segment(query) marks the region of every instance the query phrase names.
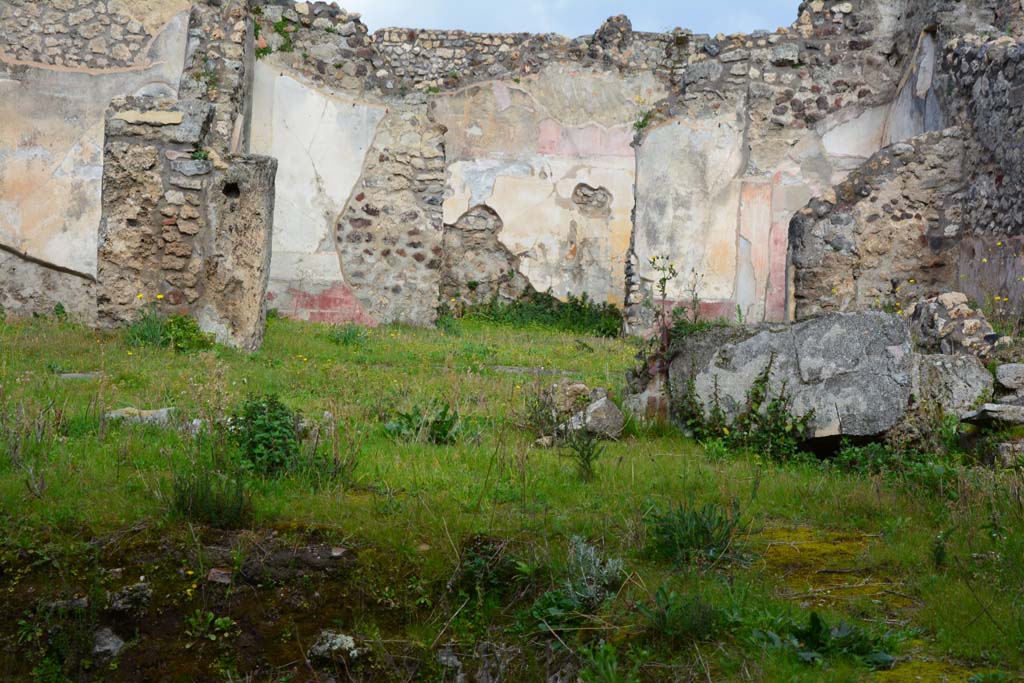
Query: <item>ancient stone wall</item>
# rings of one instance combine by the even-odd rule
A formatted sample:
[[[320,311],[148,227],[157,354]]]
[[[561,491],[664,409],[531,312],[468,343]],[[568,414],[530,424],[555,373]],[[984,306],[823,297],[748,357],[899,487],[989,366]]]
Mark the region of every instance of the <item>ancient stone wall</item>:
[[[916,136],[885,150],[846,183],[811,203],[793,222],[794,315],[799,319],[825,311],[887,306],[899,308],[908,301],[954,289],[966,292],[980,302],[1015,300],[1024,292],[1024,260],[1020,235],[1024,226],[1024,195],[1020,190],[1024,174],[1024,74],[1019,66],[1024,47],[1012,34],[1019,29],[1018,3],[1001,2],[913,4],[904,33],[922,26],[913,68],[905,75],[896,104],[916,119],[954,125],[940,136]]]
[[[358,15],[322,2],[171,0],[2,0],[0,9],[0,273],[0,302],[16,313],[64,303],[89,322],[122,323],[138,313],[138,293],[161,295],[160,306],[193,313],[223,337],[251,347],[262,309],[251,296],[267,283],[266,300],[287,316],[322,322],[432,322],[439,302],[513,299],[535,289],[625,305],[629,331],[645,332],[660,304],[652,258],[667,256],[681,273],[667,288],[668,305],[688,302],[695,286],[705,316],[774,321],[828,310],[902,304],[908,298],[955,286],[979,297],[1024,291],[1022,252],[1022,86],[1020,0],[804,0],[791,27],[745,35],[634,32],[627,17],[612,17],[588,37],[386,28],[371,34]],[[279,160],[275,186],[271,162],[245,156],[250,151]]]
[[[99,3],[88,0],[5,0],[0,6],[0,35],[5,36],[0,48],[0,59],[31,64],[41,64],[81,69],[105,70],[138,66],[147,60],[154,39],[174,15],[188,10],[191,4],[186,0],[141,1],[135,0],[111,0]]]
[[[950,286],[956,279],[957,252],[955,239],[962,221],[960,197],[964,150],[960,128],[930,133],[885,148],[824,197],[814,200],[793,219],[790,238],[793,250],[795,317],[802,320],[825,312],[876,308],[910,312],[913,302]]]
[[[264,288],[269,265],[274,161],[240,156],[247,143],[252,44],[247,5],[243,0],[194,5],[186,0],[121,1],[55,0],[28,3],[12,0],[0,4],[0,93],[0,281],[0,305],[14,314],[50,313],[58,304],[81,322],[104,325],[129,323],[148,305],[169,312],[190,312],[223,342],[247,348],[257,348],[263,336]]]
[[[245,3],[234,0],[217,6],[196,6],[190,15],[192,40],[179,99],[143,97],[115,100],[107,113],[104,155],[103,212],[99,232],[98,307],[100,324],[123,324],[138,318],[143,307],[153,307],[162,312],[191,314],[220,341],[248,349],[257,349],[262,340],[265,317],[264,295],[269,274],[276,165],[275,159],[235,154],[247,137],[252,60],[245,53],[252,46]]]

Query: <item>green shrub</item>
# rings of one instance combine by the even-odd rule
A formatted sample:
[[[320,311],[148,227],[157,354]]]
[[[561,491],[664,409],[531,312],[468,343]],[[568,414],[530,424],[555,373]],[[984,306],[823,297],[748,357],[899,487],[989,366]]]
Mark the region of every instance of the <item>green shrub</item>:
[[[579,476],[584,482],[591,482],[595,477],[595,464],[604,452],[605,448],[600,436],[590,431],[584,426],[575,427],[571,426],[565,430],[564,436],[563,447],[567,450],[569,455],[575,462]]]
[[[212,336],[202,331],[195,319],[188,316],[174,315],[165,319],[163,327],[163,344],[179,352],[189,352],[213,348],[214,342]]]
[[[461,428],[461,421],[458,411],[454,409],[446,402],[434,401],[425,410],[417,404],[407,413],[400,412],[385,425],[386,432],[394,438],[412,442],[423,442],[438,445],[450,445],[457,441]]]
[[[874,475],[881,475],[898,485],[949,497],[957,496],[956,484],[960,470],[956,456],[924,452],[914,449],[901,450],[885,443],[871,442],[861,445],[855,445],[845,442],[832,460],[832,465],[846,471]]]
[[[161,347],[165,345],[164,318],[154,306],[147,306],[143,311],[141,316],[126,328],[125,335],[127,342],[134,346],[148,346]]]
[[[602,640],[596,646],[580,648],[584,665],[579,674],[579,680],[583,683],[640,683],[639,673],[645,659],[645,652],[633,656],[631,663],[620,662],[618,651],[614,646]]]
[[[200,329],[197,322],[189,316],[177,315],[166,317],[158,311],[155,306],[148,306],[144,309],[141,317],[127,327],[125,334],[127,342],[134,346],[168,347],[180,352],[190,352],[212,348],[214,344],[212,337]]]
[[[464,317],[479,317],[501,324],[517,327],[538,326],[575,333],[606,337],[618,337],[622,334],[623,320],[621,311],[610,303],[599,304],[590,300],[585,293],[579,297],[570,294],[564,303],[549,292],[532,293],[512,302],[504,302],[495,297],[490,302],[467,308]]]
[[[457,319],[452,314],[447,305],[443,305],[439,310],[438,316],[436,322],[436,328],[448,336],[457,337],[461,335],[461,328]]]
[[[271,474],[295,466],[299,458],[299,442],[298,433],[301,416],[279,400],[274,394],[260,397],[249,397],[231,420],[231,432],[240,449],[240,454],[244,468],[263,474]]]
[[[680,566],[696,560],[714,561],[732,552],[733,542],[740,518],[738,502],[733,502],[731,513],[719,505],[712,503],[697,509],[684,504],[664,510],[654,510],[647,516],[647,554],[656,559],[670,561]]]
[[[716,378],[710,408],[706,410],[696,394],[695,371],[691,371],[684,394],[678,401],[676,413],[697,440],[721,440],[729,447],[753,452],[772,460],[781,461],[796,459],[801,455],[800,447],[810,436],[815,413],[811,410],[800,416],[794,415],[791,395],[784,383],[775,397],[770,395],[769,386],[774,357],[770,357],[766,366],[753,382],[745,398],[745,404],[731,422],[722,408]]]
[[[506,593],[513,587],[517,572],[516,564],[508,552],[508,542],[484,535],[474,535],[464,539],[462,544],[459,565],[451,583],[452,587],[476,597],[478,601],[482,601],[489,595],[499,596]]]
[[[725,612],[696,596],[680,596],[661,587],[655,594],[653,604],[649,607],[641,605],[637,608],[647,621],[647,629],[653,638],[674,646],[680,646],[696,641],[711,640],[721,632],[727,621]]]
[[[211,465],[199,464],[187,470],[175,474],[172,483],[171,509],[174,514],[183,519],[208,525],[212,527],[228,529],[245,527],[252,518],[252,503],[242,478],[229,476],[216,470]]]
[[[364,345],[369,337],[367,332],[363,327],[350,323],[349,324],[337,325],[332,326],[326,333],[326,338],[333,343],[343,346],[350,347],[359,347]]]
[[[809,664],[816,664],[831,656],[850,656],[875,669],[890,669],[896,661],[888,652],[883,638],[877,637],[857,626],[842,622],[833,627],[829,626],[817,612],[812,612],[806,625],[793,623],[784,634],[755,629],[753,633],[754,640],[774,649],[791,649],[800,661]]]
[[[541,633],[555,633],[576,627],[597,610],[622,583],[624,578],[623,563],[620,559],[602,557],[597,548],[574,536],[570,540],[570,556],[565,579],[562,585],[545,592],[533,604],[526,613],[527,627]]]

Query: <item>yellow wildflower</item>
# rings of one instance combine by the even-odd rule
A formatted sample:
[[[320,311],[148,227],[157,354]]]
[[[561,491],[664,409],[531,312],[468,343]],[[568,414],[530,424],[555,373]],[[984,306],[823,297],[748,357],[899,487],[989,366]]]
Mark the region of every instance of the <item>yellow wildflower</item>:
[[[143,300],[144,296],[142,293],[138,293],[140,294],[137,294],[136,298],[141,300],[142,298]]]
[[[156,297],[157,300],[162,300],[164,299],[164,295],[162,294],[158,294]]]

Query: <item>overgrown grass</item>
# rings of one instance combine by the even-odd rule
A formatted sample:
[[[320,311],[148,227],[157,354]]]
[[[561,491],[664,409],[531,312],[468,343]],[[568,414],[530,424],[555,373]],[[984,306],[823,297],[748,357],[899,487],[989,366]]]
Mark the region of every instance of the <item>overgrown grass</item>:
[[[496,298],[487,303],[469,307],[465,312],[465,317],[482,319],[493,323],[518,327],[537,327],[603,337],[618,337],[622,334],[623,322],[621,311],[612,304],[595,302],[586,295],[577,296],[570,294],[564,302],[548,292],[536,292],[512,302],[502,301]]]
[[[0,654],[0,679],[21,680],[28,668],[62,661],[17,641],[17,620],[51,629],[33,609],[38,600],[115,590],[111,570],[152,577],[164,619],[140,623],[141,634],[123,657],[139,662],[179,658],[192,680],[223,679],[224,652],[211,648],[182,654],[185,618],[199,609],[232,618],[265,644],[260,654],[275,666],[305,661],[296,641],[308,645],[333,622],[384,647],[406,647],[376,661],[423,661],[414,680],[443,680],[435,650],[452,641],[462,654],[486,643],[511,643],[531,663],[509,680],[543,680],[542,652],[572,662],[591,675],[634,675],[646,682],[678,680],[770,681],[869,680],[872,653],[957,663],[970,669],[1016,671],[1024,667],[1020,586],[1024,584],[1024,483],[1019,473],[949,466],[940,489],[918,485],[913,468],[834,467],[811,461],[781,462],[718,443],[713,456],[669,428],[632,429],[619,441],[605,442],[595,479],[581,483],[575,463],[557,451],[532,447],[537,435],[520,418],[531,386],[553,382],[563,373],[621,396],[624,372],[637,348],[619,339],[586,337],[591,352],[580,352],[579,333],[452,320],[459,336],[393,325],[366,331],[362,344],[334,343],[327,327],[272,319],[264,348],[253,356],[219,347],[178,355],[165,346],[136,345],[123,333],[94,332],[57,319],[0,323],[0,586],[6,597],[0,634],[8,653],[23,653],[26,664]],[[184,420],[216,425],[248,399],[274,394],[292,411],[319,417],[299,442],[297,466],[238,473],[230,468],[235,442],[196,452],[195,437],[177,429],[105,424],[106,409],[176,407]],[[254,554],[270,531],[300,547],[328,544],[350,549],[342,585],[291,580],[256,584],[214,608],[205,572],[245,565],[245,546],[212,564],[206,548],[251,540]],[[384,427],[390,419],[441,398],[470,428],[451,444],[393,438]],[[833,559],[795,531],[804,529],[863,538],[856,550]],[[866,597],[838,592],[836,585],[884,584],[888,590]],[[65,380],[47,368],[54,361],[70,372],[99,372],[94,380]],[[781,543],[796,564],[770,564],[765,558]],[[234,654],[235,679],[252,670],[242,650]],[[236,537],[203,529],[212,524],[248,529]],[[270,609],[297,616],[264,627]],[[152,635],[160,623],[173,623],[179,632]]]

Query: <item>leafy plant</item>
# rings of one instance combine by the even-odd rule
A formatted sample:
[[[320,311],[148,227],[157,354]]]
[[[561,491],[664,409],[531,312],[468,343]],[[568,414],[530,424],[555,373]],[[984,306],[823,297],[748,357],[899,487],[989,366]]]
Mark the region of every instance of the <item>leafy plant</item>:
[[[301,416],[279,400],[276,395],[265,395],[260,397],[251,397],[245,401],[231,421],[231,432],[239,447],[243,465],[247,468],[263,474],[272,474],[295,465],[299,456],[299,440],[298,435]]]
[[[642,113],[634,123],[634,129],[639,132],[645,130],[650,124],[654,115],[654,110],[649,110]]]
[[[678,399],[676,413],[697,440],[721,439],[731,447],[751,451],[772,460],[783,461],[795,459],[800,455],[800,446],[809,438],[815,414],[813,409],[799,416],[793,412],[793,401],[784,382],[774,397],[769,390],[771,373],[775,357],[770,357],[766,366],[755,379],[747,393],[745,403],[731,422],[721,405],[716,377],[710,408],[706,409],[696,393],[695,373],[692,369],[683,396]]]
[[[639,672],[644,662],[645,653],[633,656],[630,664],[620,662],[618,651],[613,645],[602,640],[595,646],[581,648],[584,665],[579,674],[579,678],[582,683],[640,683]]]
[[[582,334],[606,337],[616,337],[621,335],[623,322],[621,311],[612,304],[596,304],[585,294],[578,297],[570,294],[564,302],[556,298],[550,291],[545,293],[533,292],[513,302],[503,302],[496,295],[490,302],[467,308],[463,317],[476,317],[515,327],[527,327],[536,326]]]
[[[675,646],[683,645],[695,641],[709,640],[715,637],[726,624],[725,612],[696,596],[680,596],[674,592],[669,593],[663,586],[656,591],[652,606],[639,605],[638,609],[647,622],[647,629],[654,638]]]
[[[193,614],[186,617],[186,626],[185,633],[192,641],[185,645],[186,649],[190,649],[197,641],[206,641],[215,642],[236,636],[239,630],[238,625],[231,617],[217,617],[213,612],[197,609]]]
[[[740,517],[739,504],[734,501],[731,512],[712,502],[699,508],[691,507],[684,503],[666,510],[654,510],[647,516],[647,553],[655,559],[671,561],[678,565],[683,565],[695,560],[716,560],[731,552]]]
[[[172,315],[165,320],[163,329],[164,345],[174,349],[179,352],[190,352],[212,348],[214,344],[213,338],[208,334],[202,331],[195,319],[188,316],[178,315]]]
[[[142,310],[142,315],[127,327],[125,331],[126,342],[134,346],[148,346],[161,347],[165,345],[164,324],[164,319],[155,306],[147,306]]]
[[[449,336],[456,337],[461,335],[461,328],[457,320],[453,315],[446,305],[439,313],[435,324],[438,330]]]
[[[602,557],[598,549],[581,538],[575,536],[570,539],[570,559],[565,579],[561,586],[548,590],[537,599],[527,613],[532,628],[544,633],[556,633],[576,626],[603,604],[613,590],[617,590],[623,582],[623,563],[620,559]]]
[[[408,412],[399,412],[384,428],[391,437],[406,441],[431,443],[437,445],[450,445],[457,441],[461,428],[460,414],[447,403],[435,400],[424,410],[418,403]]]
[[[367,331],[363,327],[350,323],[349,324],[337,325],[332,326],[326,333],[326,338],[333,343],[343,346],[350,347],[359,347],[364,345],[369,338]]]
[[[152,305],[144,308],[141,316],[127,328],[125,333],[128,343],[135,346],[169,347],[180,352],[190,352],[212,348],[214,344],[212,337],[200,329],[197,322],[192,317],[181,315],[174,315],[167,317],[160,313],[156,306]]]
[[[547,388],[538,380],[531,391],[524,392],[524,406],[519,418],[520,426],[526,429],[536,438],[541,438],[549,436],[557,437],[558,428],[561,423],[553,392]]]
[[[242,528],[248,525],[252,515],[252,505],[251,498],[241,477],[228,475],[218,471],[210,464],[200,463],[175,474],[172,483],[171,508],[173,513],[183,519],[225,529]]]
[[[595,477],[595,464],[604,452],[605,448],[600,436],[592,432],[583,425],[570,425],[565,429],[563,446],[575,462],[579,476],[585,482],[592,481]]]
[[[883,639],[872,635],[860,627],[842,621],[831,628],[817,612],[812,612],[806,625],[797,624],[791,626],[788,633],[781,636],[775,632],[755,629],[753,636],[755,640],[775,649],[791,649],[800,661],[810,664],[819,663],[829,656],[844,655],[853,657],[874,669],[889,669],[895,664],[895,658],[885,651]]]

